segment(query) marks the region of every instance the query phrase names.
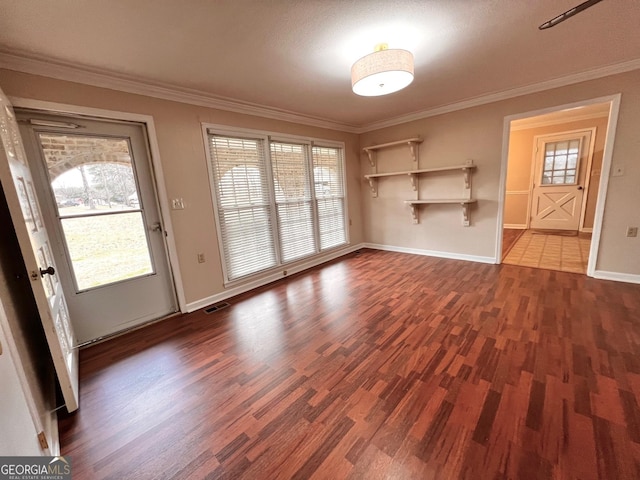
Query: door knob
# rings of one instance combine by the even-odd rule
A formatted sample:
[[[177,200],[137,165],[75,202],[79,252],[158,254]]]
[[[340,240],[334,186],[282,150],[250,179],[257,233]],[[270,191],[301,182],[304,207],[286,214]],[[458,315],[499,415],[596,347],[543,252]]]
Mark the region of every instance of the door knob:
[[[583,186],[578,186],[577,189],[579,190],[583,190]]]
[[[45,274],[52,275],[56,274],[55,273],[55,271],[54,267],[50,266],[46,269],[39,268],[41,277],[44,277]]]

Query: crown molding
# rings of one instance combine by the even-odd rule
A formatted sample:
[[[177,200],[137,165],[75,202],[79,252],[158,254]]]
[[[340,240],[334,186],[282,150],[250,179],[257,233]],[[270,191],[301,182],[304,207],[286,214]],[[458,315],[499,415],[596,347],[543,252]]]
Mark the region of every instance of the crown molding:
[[[358,129],[358,133],[364,133],[413,121],[500,101],[587,81],[640,69],[640,58],[629,61],[606,66],[538,83],[481,96],[417,112],[367,124]]]
[[[609,114],[608,112],[606,113],[595,113],[579,115],[568,115],[565,117],[552,119],[529,123],[529,122],[519,125],[514,126],[512,121],[510,131],[518,131],[539,128],[548,126],[564,124],[566,123],[599,118],[608,118]]]
[[[135,94],[226,111],[278,120],[344,132],[360,134],[413,121],[539,92],[599,78],[640,69],[640,58],[546,81],[477,97],[388,119],[361,125],[350,124],[253,103],[214,95],[198,90],[185,88],[163,83],[151,83],[147,80],[99,69],[92,69],[65,62],[53,61],[47,58],[0,50],[0,68],[47,77]]]
[[[22,55],[5,51],[0,51],[0,68],[47,77],[135,94],[199,106],[295,123],[345,132],[354,133],[359,133],[359,128],[353,125],[267,106],[214,95],[198,90],[185,88],[163,83],[152,83],[147,80],[125,75],[115,74],[107,70],[91,69],[64,62],[52,61],[48,59]]]

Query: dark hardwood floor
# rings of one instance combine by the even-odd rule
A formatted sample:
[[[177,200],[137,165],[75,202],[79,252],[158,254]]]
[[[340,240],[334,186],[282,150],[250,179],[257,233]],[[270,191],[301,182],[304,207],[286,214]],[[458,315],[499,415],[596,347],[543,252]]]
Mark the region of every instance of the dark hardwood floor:
[[[75,479],[288,479],[432,479],[573,479],[640,479],[640,286],[596,280],[582,275],[504,265],[498,266],[377,251],[367,250],[231,300],[232,306],[210,315],[199,312],[174,318],[81,351],[81,404],[79,412],[60,421],[62,453],[71,456]]]

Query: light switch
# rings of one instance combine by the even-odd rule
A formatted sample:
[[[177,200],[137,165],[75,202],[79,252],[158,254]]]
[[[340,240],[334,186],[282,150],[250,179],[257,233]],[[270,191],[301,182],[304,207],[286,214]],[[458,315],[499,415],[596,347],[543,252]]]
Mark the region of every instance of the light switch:
[[[171,200],[172,209],[175,210],[181,210],[185,208],[184,205],[183,199],[181,198],[175,198]]]

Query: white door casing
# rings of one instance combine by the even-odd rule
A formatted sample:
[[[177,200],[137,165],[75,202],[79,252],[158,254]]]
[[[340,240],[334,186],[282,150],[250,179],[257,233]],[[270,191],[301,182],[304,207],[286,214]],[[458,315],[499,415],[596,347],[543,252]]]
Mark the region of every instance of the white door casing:
[[[537,138],[533,175],[530,220],[530,228],[539,229],[562,230],[578,230],[583,212],[584,188],[584,180],[586,175],[587,159],[590,151],[591,131],[541,137]]]
[[[43,327],[67,410],[71,412],[77,410],[79,403],[78,366],[78,356],[77,343],[69,315],[61,284],[58,279],[49,237],[42,218],[42,211],[36,197],[32,174],[28,164],[12,105],[0,89],[0,135],[3,148],[0,149],[0,177],[11,217],[25,265],[30,277],[30,284]]]
[[[0,397],[0,430],[2,434],[0,438],[0,455],[6,456],[13,455],[28,455],[37,456],[43,454],[37,436],[39,428],[36,424],[36,420],[31,412],[28,397],[28,389],[24,388],[20,373],[10,350],[8,335],[5,331],[4,325],[6,321],[2,304],[0,301],[0,385],[2,385],[3,393]]]
[[[60,267],[60,278],[67,296],[67,301],[79,342],[84,343],[169,315],[177,310],[176,292],[169,264],[165,235],[159,209],[143,126],[137,123],[58,116],[37,112],[18,112],[29,160],[36,175],[36,190],[43,204],[44,220],[54,239],[53,254]],[[127,210],[109,209],[96,215],[75,214],[69,215],[63,214],[52,186],[52,175],[42,142],[63,138],[76,138],[79,142],[95,139],[121,144],[125,149],[135,177],[137,196],[127,199],[131,208]],[[94,287],[86,287],[81,284],[63,224],[67,222],[100,218],[104,220],[121,218],[126,215],[138,216],[140,240],[148,257],[148,271],[139,275],[135,274],[121,281],[105,282]],[[94,165],[109,162],[95,161],[99,157],[110,156],[110,152],[90,151],[75,157],[79,164]],[[104,239],[98,235],[87,238],[87,242],[101,243]],[[59,124],[81,125],[76,130],[55,126]]]

